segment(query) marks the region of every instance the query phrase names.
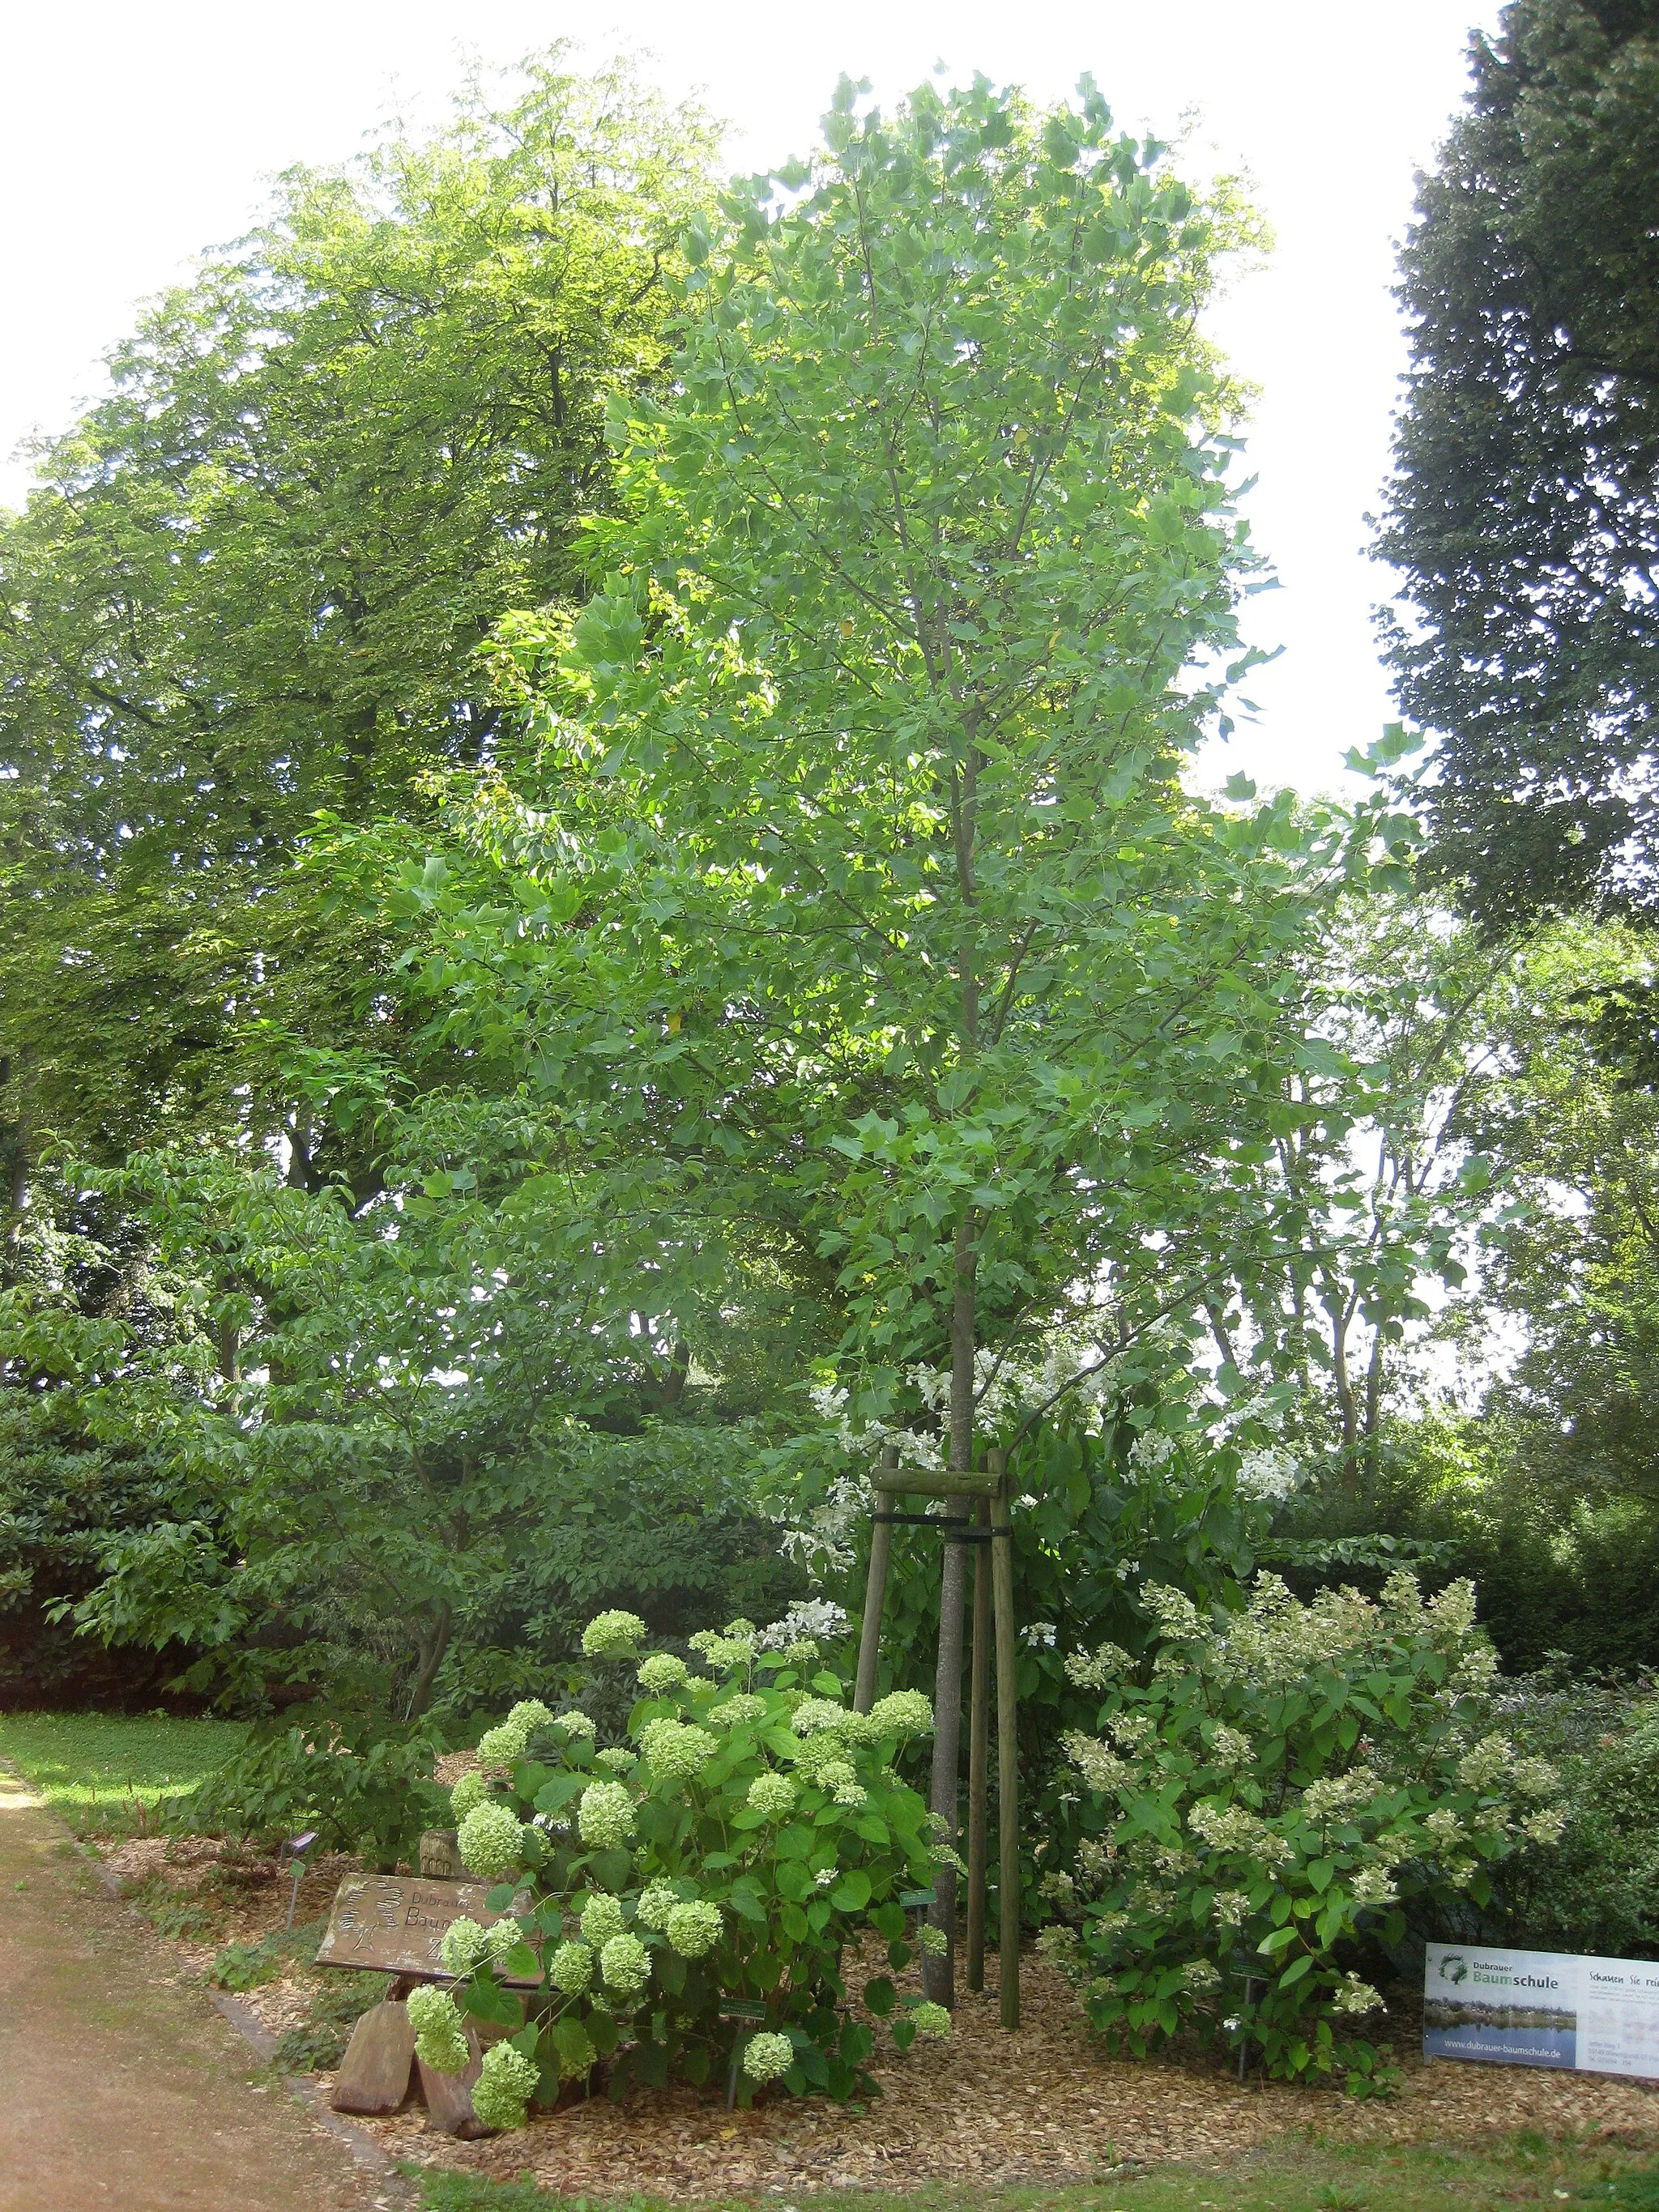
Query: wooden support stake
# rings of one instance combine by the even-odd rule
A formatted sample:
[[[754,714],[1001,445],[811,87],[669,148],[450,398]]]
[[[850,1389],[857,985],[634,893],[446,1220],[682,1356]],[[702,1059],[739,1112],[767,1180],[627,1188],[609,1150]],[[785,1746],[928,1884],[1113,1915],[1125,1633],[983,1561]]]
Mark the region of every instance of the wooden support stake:
[[[879,1654],[880,1632],[891,1543],[891,1522],[878,1518],[872,1525],[871,1551],[854,1701],[855,1711],[869,1713],[874,1702]],[[880,1516],[895,1510],[895,1491],[879,1488],[876,1493],[876,1510]],[[883,1452],[884,1471],[896,1470],[898,1461],[896,1447],[888,1446]]]
[[[1000,1832],[1000,2021],[1004,2030],[1017,2030],[1020,2022],[1019,1960],[1020,1885],[1017,1715],[1017,1659],[1013,1613],[1013,1564],[1006,1454],[997,1454],[996,1460],[1001,1480],[991,1506],[993,1586],[994,1597]]]
[[[941,1573],[939,1633],[934,1693],[934,1745],[929,1802],[939,1841],[955,1850],[958,1840],[963,1657],[966,1620],[966,1545],[951,1538],[949,1524],[967,1522],[970,1510],[966,1493],[949,1498],[943,1519],[945,1539]],[[927,2000],[955,2009],[957,1877],[951,1864],[940,1863],[934,1869],[935,1901],[927,1917],[945,1937],[943,1952],[925,1952],[921,1962]]]
[[[983,1990],[987,1908],[989,1706],[991,1662],[991,1571],[987,1554],[991,1547],[984,1542],[975,1545],[975,1576],[970,1695],[967,1864],[966,1985],[973,1993]],[[976,1517],[979,1527],[989,1528],[989,1500],[982,1498],[977,1503]]]

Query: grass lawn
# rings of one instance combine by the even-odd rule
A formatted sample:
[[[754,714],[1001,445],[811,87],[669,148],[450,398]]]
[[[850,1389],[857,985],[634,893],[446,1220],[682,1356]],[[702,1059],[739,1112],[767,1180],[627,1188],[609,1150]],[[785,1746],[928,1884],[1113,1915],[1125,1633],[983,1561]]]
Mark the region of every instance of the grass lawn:
[[[158,1811],[188,1796],[208,1770],[237,1747],[246,1733],[244,1723],[155,1715],[125,1716],[96,1713],[0,1713],[0,1756],[16,1768],[52,1809],[79,1833],[137,1833],[155,1826]]]
[[[1515,2207],[1601,2204],[1620,2212],[1659,2212],[1659,2162],[1613,2145],[1560,2143],[1528,2133],[1473,2147],[1337,2147],[1291,2141],[1264,2147],[1221,2170],[1210,2166],[1165,2166],[1066,2189],[961,2191],[927,2187],[910,2193],[853,2192],[859,2212],[1509,2212]],[[602,2212],[599,2203],[556,2198],[524,2182],[493,2184],[451,2172],[422,2176],[424,2212]],[[848,2212],[849,2194],[782,2197],[769,2193],[757,2201],[782,2212]],[[619,2203],[614,2212],[658,2212],[651,2199],[637,2197]]]

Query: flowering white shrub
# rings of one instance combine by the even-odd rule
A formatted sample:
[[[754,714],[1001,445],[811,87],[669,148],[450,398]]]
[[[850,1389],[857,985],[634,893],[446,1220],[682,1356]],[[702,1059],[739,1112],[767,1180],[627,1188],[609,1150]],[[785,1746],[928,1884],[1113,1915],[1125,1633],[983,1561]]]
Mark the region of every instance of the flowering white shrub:
[[[1259,1576],[1243,1611],[1210,1623],[1180,1591],[1149,1586],[1140,1595],[1162,1630],[1148,1668],[1111,1647],[1069,1662],[1070,1680],[1104,1692],[1094,1733],[1073,1731],[1062,1741],[1068,1764],[1092,1799],[1074,1868],[1051,1873],[1043,1886],[1066,1922],[1046,1946],[1077,1981],[1095,2027],[1136,2052],[1187,2027],[1222,2033],[1259,2049],[1272,2074],[1340,2073],[1355,2094],[1384,2085],[1372,2046],[1352,2031],[1382,2001],[1346,1961],[1366,1936],[1398,1942],[1408,1900],[1420,1924],[1441,1899],[1489,1899],[1492,1866],[1560,1832],[1548,1764],[1515,1757],[1508,1740],[1488,1726],[1493,1656],[1475,1632],[1473,1587],[1455,1583],[1425,1603],[1412,1575],[1399,1573],[1376,1603],[1352,1589],[1327,1590],[1302,1605],[1276,1577]]]
[[[884,1936],[894,1967],[914,1957],[900,1893],[930,1883],[939,1855],[924,1802],[894,1771],[905,1747],[932,1728],[931,1705],[921,1692],[894,1692],[866,1717],[850,1711],[841,1681],[821,1663],[804,1617],[763,1631],[741,1620],[690,1639],[710,1670],[698,1674],[660,1654],[641,1660],[629,1745],[598,1749],[590,1732],[532,1717],[507,1777],[471,1776],[462,1795],[461,1851],[467,1868],[498,1881],[488,1901],[501,1922],[453,1936],[447,1954],[461,2010],[432,2017],[434,2049],[465,2014],[512,2033],[494,2086],[474,2108],[493,2125],[515,2124],[530,2094],[551,2102],[560,2085],[609,2060],[612,2083],[723,2081],[737,2051],[744,2102],[769,2081],[845,2098],[867,2088],[872,2029],[852,2016],[840,1966],[867,1926]],[[891,1978],[878,1973],[862,1994],[900,2048],[950,2025],[938,2008],[901,2008]],[[592,1626],[583,1647],[603,1656],[634,1656],[644,1632],[634,1617],[607,1614]],[[732,2003],[750,2018],[764,2007],[761,2031],[735,2029]]]

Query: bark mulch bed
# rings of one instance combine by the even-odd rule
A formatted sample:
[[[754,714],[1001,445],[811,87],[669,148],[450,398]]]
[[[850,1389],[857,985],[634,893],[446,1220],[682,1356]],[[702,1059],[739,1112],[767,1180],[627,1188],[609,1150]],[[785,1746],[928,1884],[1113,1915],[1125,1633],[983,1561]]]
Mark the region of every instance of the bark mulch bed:
[[[728,2114],[716,2092],[635,2090],[615,2105],[601,2095],[532,2118],[525,2129],[471,2144],[427,2132],[422,2107],[365,2123],[395,2157],[502,2179],[527,2176],[559,2194],[612,2199],[639,2194],[672,2202],[750,2196],[782,2199],[839,2187],[896,2189],[936,2183],[1042,2184],[1091,2179],[1123,2163],[1181,2160],[1218,2168],[1243,2151],[1291,2133],[1331,2142],[1466,2141],[1530,2129],[1554,2139],[1614,2139],[1631,2148],[1659,2147],[1659,2087],[1614,2077],[1420,2059],[1416,1999],[1401,1990],[1389,2023],[1403,2075],[1396,2097],[1359,2105],[1329,2089],[1237,2081],[1203,2055],[1142,2063],[1106,2057],[1091,2039],[1068,1988],[1044,1960],[1029,1957],[1023,1965],[1024,2024],[1017,2036],[1003,2035],[994,1994],[963,1997],[949,2042],[920,2041],[902,2057],[877,2026],[878,2098],[848,2107],[773,2095],[756,2111]],[[185,1967],[204,1972],[225,1940],[252,1941],[281,1925],[289,1903],[287,1875],[274,1863],[265,1881],[249,1868],[228,1882],[211,1839],[148,1839],[106,1850],[106,1862],[129,1882],[155,1875],[182,1893],[210,1887],[230,1917],[213,1942],[185,1940]],[[303,2021],[326,1972],[298,1966],[242,1998],[277,2034]],[[302,1886],[295,1923],[321,1917],[349,1860],[322,1862]]]
[[[1069,1989],[1042,1960],[1023,1964],[1023,2026],[1017,2036],[1003,2035],[994,1994],[963,1999],[949,2042],[918,2044],[903,2057],[887,2049],[872,2068],[884,2094],[862,2109],[783,2098],[731,2115],[716,2095],[685,2090],[632,2093],[617,2106],[600,2097],[534,2119],[522,2130],[469,2145],[426,2135],[418,2111],[368,2124],[397,2156],[501,2179],[527,2175],[559,2194],[613,2197],[641,2193],[674,2202],[750,2195],[785,2197],[843,2187],[897,2189],[924,2183],[1024,2184],[1089,2180],[1124,2162],[1182,2160],[1218,2166],[1241,2151],[1292,2131],[1333,2142],[1461,2140],[1531,2128],[1554,2138],[1612,2137],[1633,2147],[1659,2142],[1659,2091],[1624,2080],[1407,2059],[1397,2097],[1362,2106],[1329,2090],[1238,2081],[1203,2060],[1161,2063],[1107,2059],[1089,2038]]]

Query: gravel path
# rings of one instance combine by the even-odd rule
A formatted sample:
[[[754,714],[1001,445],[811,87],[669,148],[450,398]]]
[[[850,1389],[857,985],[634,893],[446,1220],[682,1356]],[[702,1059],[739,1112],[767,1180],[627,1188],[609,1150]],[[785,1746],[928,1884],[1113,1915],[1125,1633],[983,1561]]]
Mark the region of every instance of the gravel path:
[[[179,1953],[100,1887],[93,1869],[14,1775],[0,1772],[0,2212],[88,2212],[103,2204],[127,2212],[368,2212],[409,2203],[408,2185],[356,2161],[351,2146],[280,2087],[255,2084],[255,2055],[214,2010],[202,1989],[181,1982]]]

